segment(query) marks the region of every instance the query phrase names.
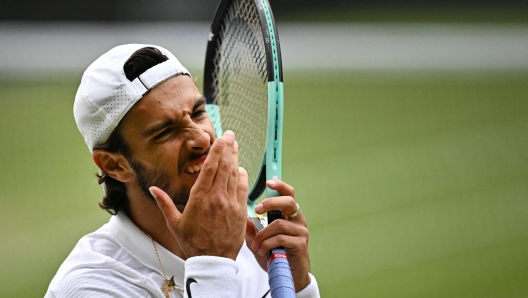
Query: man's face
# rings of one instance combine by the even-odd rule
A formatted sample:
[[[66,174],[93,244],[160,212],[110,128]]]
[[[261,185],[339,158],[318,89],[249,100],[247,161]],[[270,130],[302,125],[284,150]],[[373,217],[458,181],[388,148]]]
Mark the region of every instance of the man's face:
[[[205,100],[190,77],[186,75],[178,75],[160,84],[150,91],[132,107],[122,121],[122,136],[129,146],[131,153],[130,163],[135,173],[136,181],[146,196],[152,198],[148,190],[149,186],[158,186],[170,195],[178,208],[182,211],[187,201],[191,187],[194,185],[209,149],[214,141],[214,131],[212,123],[205,111]]]

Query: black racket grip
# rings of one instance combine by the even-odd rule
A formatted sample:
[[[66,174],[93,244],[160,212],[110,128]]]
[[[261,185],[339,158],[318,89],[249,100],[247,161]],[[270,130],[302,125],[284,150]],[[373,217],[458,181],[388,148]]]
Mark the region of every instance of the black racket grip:
[[[268,224],[268,225],[272,223],[274,220],[278,219],[282,219],[282,211],[280,210],[272,210],[267,212]]]

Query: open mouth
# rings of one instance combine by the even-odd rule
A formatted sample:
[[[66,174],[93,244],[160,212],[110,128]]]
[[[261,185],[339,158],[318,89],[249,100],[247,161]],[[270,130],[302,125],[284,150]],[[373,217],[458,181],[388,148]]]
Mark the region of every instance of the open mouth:
[[[203,167],[204,162],[199,162],[201,163],[191,165],[186,168],[185,171],[186,173],[191,174],[197,174],[201,171],[202,165]]]
[[[204,155],[195,161],[185,168],[184,172],[188,174],[192,174],[194,175],[199,174],[203,166],[207,156],[207,154],[204,154]]]

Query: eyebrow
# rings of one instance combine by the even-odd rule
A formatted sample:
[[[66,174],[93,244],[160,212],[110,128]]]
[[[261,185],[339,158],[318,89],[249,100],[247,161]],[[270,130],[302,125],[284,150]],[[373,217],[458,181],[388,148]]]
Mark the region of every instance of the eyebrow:
[[[142,133],[142,137],[144,138],[148,138],[149,137],[158,131],[170,125],[174,121],[170,120],[167,120],[163,122],[155,125],[149,128]]]
[[[170,119],[155,125],[149,128],[142,133],[142,138],[147,138],[151,136],[157,132],[157,131],[161,130],[165,127],[169,126],[174,122]],[[197,100],[193,106],[193,110],[192,111],[193,113],[200,107],[206,104],[206,100],[204,96],[203,96]]]
[[[193,112],[194,112],[201,106],[206,104],[206,98],[203,96],[197,100],[193,107]]]

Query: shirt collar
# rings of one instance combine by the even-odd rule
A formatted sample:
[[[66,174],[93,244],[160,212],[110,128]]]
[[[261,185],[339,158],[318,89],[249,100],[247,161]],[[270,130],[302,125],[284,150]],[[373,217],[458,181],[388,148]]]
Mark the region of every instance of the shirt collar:
[[[123,248],[144,265],[156,271],[163,276],[151,239],[132,222],[124,212],[118,212],[118,214],[110,218],[109,225],[110,231],[116,240]],[[176,284],[182,285],[184,280],[184,271],[185,261],[172,253],[156,242],[156,247],[167,278],[174,276]]]

